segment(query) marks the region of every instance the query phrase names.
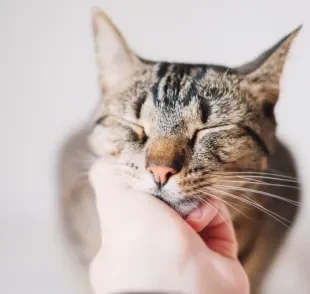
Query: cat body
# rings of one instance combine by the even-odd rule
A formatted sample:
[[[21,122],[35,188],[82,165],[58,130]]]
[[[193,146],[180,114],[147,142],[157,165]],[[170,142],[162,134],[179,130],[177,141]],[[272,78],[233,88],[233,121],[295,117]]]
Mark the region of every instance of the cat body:
[[[96,9],[94,13],[94,28],[100,87],[103,97],[97,108],[92,129],[81,136],[81,141],[72,145],[79,145],[82,150],[87,150],[86,137],[91,150],[97,157],[109,160],[122,175],[122,180],[133,189],[159,198],[182,215],[187,215],[191,210],[212,197],[221,199],[231,211],[239,244],[239,257],[250,279],[252,293],[258,293],[262,280],[285,236],[289,223],[295,218],[298,194],[286,189],[285,184],[293,182],[292,177],[277,174],[270,170],[278,163],[275,158],[279,153],[287,157],[277,167],[287,174],[292,172],[292,160],[281,144],[277,142],[275,135],[276,125],[274,107],[278,99],[280,78],[289,48],[299,29],[295,30],[252,62],[238,68],[203,64],[188,64],[150,61],[139,57],[130,50],[122,36],[102,10]],[[74,188],[65,197],[65,214],[71,231],[88,263],[100,247],[99,228],[92,189],[87,182],[75,183]]]

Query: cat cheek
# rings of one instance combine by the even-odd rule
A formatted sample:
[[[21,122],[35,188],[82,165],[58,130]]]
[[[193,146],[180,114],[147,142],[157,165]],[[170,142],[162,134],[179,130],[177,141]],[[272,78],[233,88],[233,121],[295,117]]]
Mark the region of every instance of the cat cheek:
[[[106,156],[108,155],[114,157],[119,157],[121,154],[121,149],[116,148],[115,144],[113,144],[105,142],[103,146],[102,147],[101,152],[103,157],[104,155]]]
[[[116,144],[105,140],[104,136],[97,136],[93,134],[89,136],[88,140],[88,144],[90,149],[95,155],[99,157],[110,156],[116,157],[120,156],[121,150],[117,148]]]

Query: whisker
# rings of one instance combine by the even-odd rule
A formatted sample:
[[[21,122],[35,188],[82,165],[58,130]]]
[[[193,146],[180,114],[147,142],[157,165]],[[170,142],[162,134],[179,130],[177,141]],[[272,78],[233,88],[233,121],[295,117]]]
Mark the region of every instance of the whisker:
[[[229,196],[254,207],[265,213],[279,222],[283,225],[287,227],[288,227],[287,224],[283,223],[280,219],[287,222],[287,223],[291,223],[290,221],[285,218],[266,208],[257,202],[252,199],[249,198],[244,195],[242,195],[248,199],[249,200],[246,200],[241,197],[235,195],[228,192],[216,189],[210,188],[207,189],[213,190],[217,192],[221,193],[227,196]]]
[[[225,175],[241,175],[256,176],[264,176],[264,175],[272,177],[278,177],[275,179],[282,179],[280,178],[297,181],[298,183],[298,179],[295,177],[279,174],[272,173],[266,172],[248,171],[235,172],[231,171],[223,171],[219,172],[214,172],[214,174]]]
[[[231,207],[249,219],[253,221],[255,221],[249,217],[244,213],[235,207],[231,204],[229,203],[225,200],[220,198],[221,197],[216,196],[213,194],[211,194],[203,190],[199,190],[197,191],[205,194],[210,197],[212,197],[221,201],[227,205]]]
[[[238,178],[249,180],[257,183],[265,183],[265,182],[260,180],[254,179],[247,177],[239,176],[235,176]]]
[[[248,196],[244,194],[240,194],[241,196],[240,195],[241,199],[243,197],[249,201],[255,203],[255,205],[259,206],[263,208],[265,207],[258,202],[253,199],[252,199]]]
[[[267,175],[276,176],[293,179],[297,180],[298,179],[295,174],[291,173],[288,173],[280,170],[272,169],[268,168],[264,170],[253,169],[249,168],[243,168],[242,172],[250,172],[259,173]]]
[[[214,206],[209,203],[211,202],[209,202],[197,195],[193,196],[197,199],[198,199],[212,208],[223,220],[227,225],[229,225],[227,221],[222,215],[223,214],[220,214],[219,210],[214,207]],[[221,200],[220,197],[219,199]]]
[[[226,195],[228,195],[234,198],[246,203],[250,205],[255,205],[254,207],[258,208],[258,207],[263,209],[269,212],[286,221],[290,223],[291,223],[290,221],[266,208],[262,205],[256,201],[247,196],[243,194],[242,195],[246,200],[241,197],[230,193],[226,191],[219,190],[217,189],[210,188],[208,189],[212,189]]]
[[[217,175],[226,176],[233,175],[238,176],[238,175],[242,176],[246,176],[258,178],[267,178],[267,177],[271,180],[286,181],[290,181],[298,183],[300,182],[298,178],[297,178],[291,174],[285,174],[282,172],[276,171],[278,172],[269,172],[273,170],[268,170],[264,171],[252,169],[245,169],[244,167],[243,171],[220,171],[212,170],[211,171],[209,167],[201,167],[194,169],[196,168],[190,169],[194,171],[189,173],[189,176],[193,176],[197,175],[201,176],[206,175]]]
[[[297,180],[290,179],[280,178],[267,176],[247,175],[246,176],[246,177],[255,179],[261,179],[274,180],[286,182],[299,183],[299,181]]]
[[[291,177],[297,179],[296,175],[294,176],[295,175],[291,173],[293,172],[289,173],[286,173],[283,171],[277,169],[271,168],[267,168],[266,171],[274,174],[280,174],[284,176]]]
[[[222,185],[214,185],[217,187],[225,188],[240,191],[251,192],[267,196],[292,204],[299,207],[300,206],[299,202],[282,197],[281,196],[266,192],[249,188],[241,187],[230,186]]]
[[[266,186],[283,187],[292,188],[296,189],[300,189],[300,187],[296,186],[289,185],[277,184],[262,182],[245,181],[239,180],[223,180],[219,179],[216,181],[220,182],[224,182],[239,183],[249,184],[262,185]]]

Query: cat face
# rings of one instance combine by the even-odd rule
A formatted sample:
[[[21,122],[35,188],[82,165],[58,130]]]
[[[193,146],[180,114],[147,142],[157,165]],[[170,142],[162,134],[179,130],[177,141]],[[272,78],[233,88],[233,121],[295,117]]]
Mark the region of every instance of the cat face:
[[[91,148],[98,157],[104,157],[114,163],[116,168],[122,171],[123,180],[132,188],[158,197],[183,214],[187,214],[210,194],[215,195],[214,186],[218,185],[222,174],[227,171],[252,170],[262,170],[266,168],[268,155],[272,152],[276,126],[273,109],[279,95],[279,81],[285,59],[291,43],[298,31],[294,31],[269,50],[265,52],[254,61],[238,68],[230,68],[221,66],[197,64],[187,64],[146,61],[136,56],[127,46],[123,38],[103,12],[97,10],[94,15],[94,23],[97,55],[98,59],[100,84],[102,91],[102,100],[97,109],[95,126],[89,139]],[[217,193],[218,197],[224,198],[225,194]]]

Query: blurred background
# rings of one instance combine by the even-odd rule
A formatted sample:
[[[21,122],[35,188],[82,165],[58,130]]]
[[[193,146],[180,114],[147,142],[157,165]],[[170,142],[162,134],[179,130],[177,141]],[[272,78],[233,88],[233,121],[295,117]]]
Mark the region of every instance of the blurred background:
[[[258,1],[238,0],[158,0],[154,1],[136,0],[127,1],[117,0],[104,1],[60,0],[47,1],[37,0],[0,0],[0,122],[1,144],[0,160],[1,164],[0,245],[0,293],[11,294],[23,293],[42,294],[81,294],[88,293],[86,280],[68,248],[63,246],[64,240],[59,220],[58,199],[58,167],[60,151],[67,138],[87,121],[99,97],[90,16],[90,7],[99,5],[113,20],[135,51],[143,57],[187,62],[218,63],[234,66],[250,60],[300,24],[304,24],[304,28],[294,43],[283,75],[281,97],[276,109],[279,126],[277,135],[290,149],[295,158],[303,189],[302,193],[303,201],[298,219],[275,265],[265,288],[265,293],[310,293],[310,231],[309,227],[310,219],[310,140],[309,123],[310,95],[309,91],[310,45],[310,4],[308,0],[262,0]]]

